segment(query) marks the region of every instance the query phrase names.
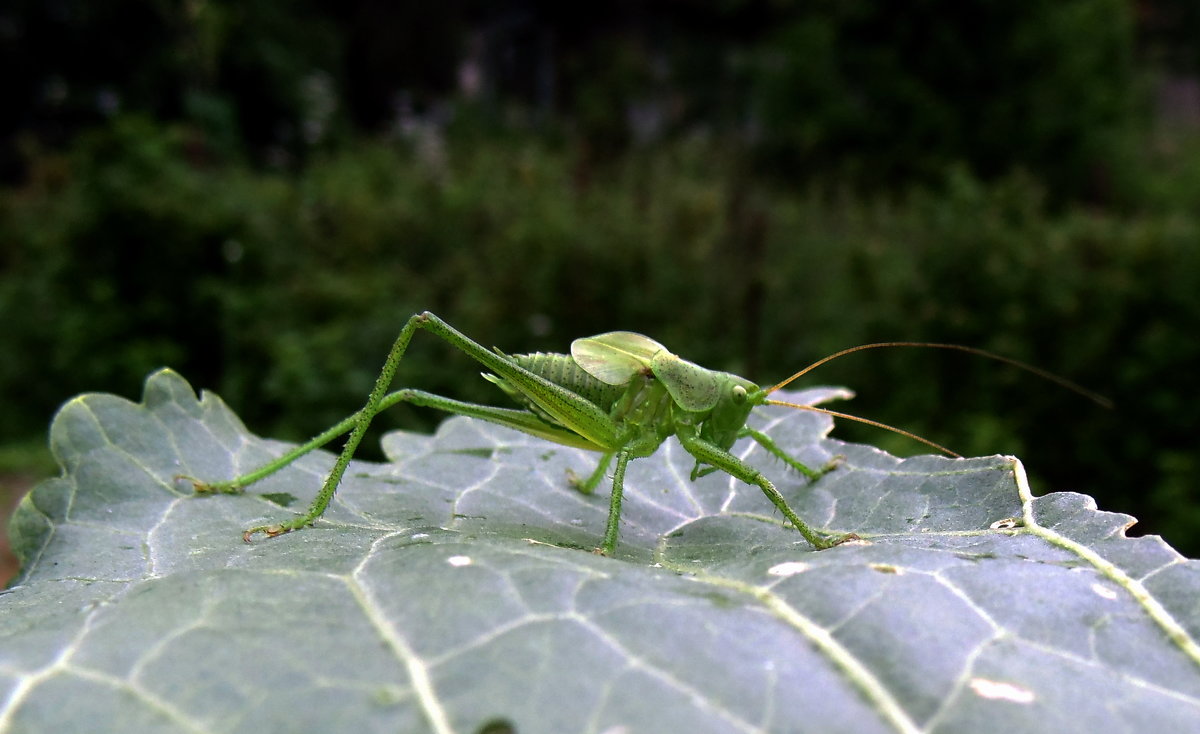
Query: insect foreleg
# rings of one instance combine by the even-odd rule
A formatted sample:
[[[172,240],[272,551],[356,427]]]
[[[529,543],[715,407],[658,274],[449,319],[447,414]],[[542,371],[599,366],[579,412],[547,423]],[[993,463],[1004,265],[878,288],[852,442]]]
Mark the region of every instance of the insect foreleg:
[[[816,480],[834,468],[838,462],[832,461],[819,470],[815,470],[795,459],[777,445],[775,441],[766,434],[762,432],[745,426],[739,433],[739,436],[748,436],[759,444],[771,454],[784,462],[790,467],[800,472],[810,480]]]
[[[776,442],[763,432],[744,426],[738,433],[738,438],[750,437],[770,453],[784,462],[790,467],[801,473],[811,481],[814,481],[835,468],[840,463],[838,459],[831,460],[819,470],[814,470],[788,454]],[[691,474],[692,481],[717,471],[720,467],[710,466],[704,466],[698,461]]]
[[[694,427],[687,427],[692,430],[681,430],[676,434],[685,450],[700,462],[720,469],[742,481],[759,487],[767,497],[808,542],[818,549],[825,549],[841,543],[852,536],[844,535],[827,535],[815,530],[808,525],[793,511],[777,488],[760,472],[721,448],[700,438]]]

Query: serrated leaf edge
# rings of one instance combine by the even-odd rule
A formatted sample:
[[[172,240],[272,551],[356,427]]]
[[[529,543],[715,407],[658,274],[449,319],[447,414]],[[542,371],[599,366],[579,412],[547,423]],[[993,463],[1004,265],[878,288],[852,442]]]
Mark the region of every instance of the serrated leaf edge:
[[[1092,549],[1076,541],[1038,523],[1033,506],[1034,497],[1022,462],[1015,457],[1007,457],[1012,461],[1013,471],[1022,505],[1025,530],[1052,544],[1076,555],[1094,567],[1102,574],[1126,590],[1174,644],[1200,668],[1200,645],[1175,618],[1146,588],[1142,583]]]

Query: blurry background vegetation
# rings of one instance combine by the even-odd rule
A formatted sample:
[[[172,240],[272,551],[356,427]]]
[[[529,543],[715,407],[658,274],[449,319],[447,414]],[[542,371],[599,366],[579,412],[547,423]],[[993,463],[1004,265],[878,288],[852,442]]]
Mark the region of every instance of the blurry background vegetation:
[[[1113,412],[999,364],[958,354],[912,350],[872,351],[830,364],[810,379],[859,391],[849,410],[913,430],[966,454],[1016,453],[1025,460],[1037,491],[1080,490],[1141,519],[1136,532],[1159,532],[1184,553],[1200,555],[1196,384],[1200,358],[1200,8],[1193,0],[915,0],[907,2],[749,0],[570,3],[543,1],[9,0],[0,9],[0,480],[12,488],[51,470],[43,439],[55,407],[79,391],[112,391],[138,400],[142,378],[163,364],[223,396],[258,434],[305,438],[359,407],[398,328],[411,313],[431,308],[474,338],[510,351],[564,350],[572,338],[614,329],[643,331],[689,359],[767,383],[841,347],[885,339],[937,340],[983,347],[1059,372],[1114,399]],[[407,355],[399,381],[468,400],[498,401],[472,362],[425,338]],[[911,454],[923,447],[856,426],[839,426],[836,435]],[[400,407],[381,424],[426,429],[442,417]]]

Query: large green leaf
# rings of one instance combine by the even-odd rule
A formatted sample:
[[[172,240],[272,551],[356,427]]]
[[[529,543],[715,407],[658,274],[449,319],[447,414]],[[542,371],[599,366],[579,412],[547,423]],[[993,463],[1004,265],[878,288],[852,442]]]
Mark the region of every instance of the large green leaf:
[[[312,529],[246,545],[240,531],[306,505],[331,463],[330,454],[313,454],[241,496],[193,497],[174,477],[228,478],[282,451],[286,445],[252,437],[217,397],[197,397],[180,376],[164,371],[149,378],[142,405],[107,395],[83,395],[64,406],[50,434],[64,476],[38,486],[19,508],[11,534],[25,565],[19,581],[0,596],[0,730],[163,732],[622,732],[1087,732],[1200,731],[1200,573],[1158,538],[1125,538],[1130,517],[1097,511],[1089,497],[1065,492],[1032,498],[1019,461],[1006,456],[959,460],[925,456],[905,460],[824,438],[830,421],[813,413],[769,408],[752,420],[812,466],[844,453],[845,463],[811,487],[748,442],[734,449],[773,478],[800,514],[820,527],[858,533],[864,540],[814,553],[757,490],[717,473],[690,483],[691,462],[675,442],[630,466],[620,547],[612,559],[589,553],[602,536],[608,497],[585,497],[565,487],[564,472],[589,470],[596,458],[480,422],[451,418],[432,437],[396,432],[384,437],[389,464],[355,463],[327,516]],[[827,389],[796,396],[808,401],[836,394]]]

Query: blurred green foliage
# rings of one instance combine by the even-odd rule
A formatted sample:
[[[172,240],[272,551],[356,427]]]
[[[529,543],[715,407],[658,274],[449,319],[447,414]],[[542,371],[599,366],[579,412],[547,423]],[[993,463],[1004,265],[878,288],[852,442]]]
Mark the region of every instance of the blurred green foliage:
[[[1114,398],[1113,413],[998,364],[955,354],[903,350],[866,352],[825,367],[811,379],[857,389],[853,411],[915,431],[967,454],[1014,453],[1025,459],[1039,489],[1088,491],[1106,508],[1131,512],[1186,553],[1200,554],[1195,373],[1200,362],[1200,142],[1194,130],[1152,132],[1148,87],[1158,58],[1175,73],[1198,73],[1194,12],[1186,0],[1097,0],[871,3],[860,0],[580,5],[496,0],[442,4],[253,0],[169,3],[18,0],[0,9],[0,82],[8,103],[0,115],[0,364],[0,441],[22,443],[42,433],[56,405],[78,392],[104,390],[135,397],[147,372],[166,364],[219,393],[260,433],[298,440],[358,408],[396,331],[411,312],[432,309],[474,338],[509,351],[564,350],[574,337],[620,328],[645,332],[690,359],[767,383],[835,350],[863,342],[900,339],[947,341],[989,349],[1054,370]],[[461,356],[432,341],[409,350],[400,381],[470,401],[500,399]],[[922,447],[847,424],[838,434],[911,454]],[[384,424],[429,428],[439,417],[401,406]]]
[[[947,165],[963,162],[984,178],[1007,174],[1016,165],[1034,173],[1056,197],[1112,196],[1111,168],[1120,164],[1122,133],[1126,131],[1135,108],[1135,72],[1129,6],[1124,0],[1010,0],[964,3],[923,0],[901,3],[809,2],[757,48],[751,76],[763,129],[763,151],[775,165],[827,174],[831,167],[865,182],[938,178]]]

